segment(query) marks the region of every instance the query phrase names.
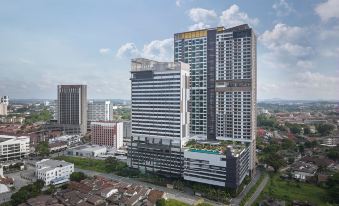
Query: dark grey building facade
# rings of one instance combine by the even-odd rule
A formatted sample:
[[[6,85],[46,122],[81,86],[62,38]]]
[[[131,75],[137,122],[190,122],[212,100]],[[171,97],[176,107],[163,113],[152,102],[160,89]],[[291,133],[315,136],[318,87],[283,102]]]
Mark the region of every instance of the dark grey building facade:
[[[82,135],[86,134],[87,128],[87,85],[58,85],[58,89],[57,94],[58,95],[57,102],[57,120],[59,125],[69,128],[72,128],[73,131],[78,130]]]

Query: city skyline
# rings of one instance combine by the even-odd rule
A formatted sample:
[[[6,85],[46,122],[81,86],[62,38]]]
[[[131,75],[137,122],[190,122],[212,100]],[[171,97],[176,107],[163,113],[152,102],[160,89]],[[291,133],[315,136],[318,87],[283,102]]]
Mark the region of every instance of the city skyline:
[[[2,1],[0,11],[0,45],[0,59],[1,77],[0,94],[9,96],[16,99],[23,98],[56,98],[55,86],[59,84],[87,84],[89,98],[112,99],[130,99],[129,70],[131,58],[140,57],[151,58],[160,61],[173,61],[173,34],[189,30],[208,27],[224,26],[227,28],[247,22],[256,31],[258,38],[258,99],[269,99],[273,98],[311,100],[337,100],[336,86],[339,82],[338,63],[339,49],[339,40],[335,37],[339,30],[338,21],[338,2],[333,0],[308,2],[296,2],[281,0],[269,2],[258,1],[257,5],[251,5],[243,1],[216,1],[212,3],[204,1],[158,1],[135,2],[125,1],[79,2],[60,1],[57,5],[49,1],[39,1],[23,2],[19,5],[9,1]]]

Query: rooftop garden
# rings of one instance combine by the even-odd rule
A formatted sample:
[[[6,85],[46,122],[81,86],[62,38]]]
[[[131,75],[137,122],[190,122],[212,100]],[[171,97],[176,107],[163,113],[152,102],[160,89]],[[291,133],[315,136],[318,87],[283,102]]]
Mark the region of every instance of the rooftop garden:
[[[206,142],[208,141],[203,142],[197,141],[193,139],[187,142],[185,146],[190,149],[194,152],[201,152],[211,154],[225,154],[225,152],[227,148],[227,146],[231,146],[235,149],[242,149],[245,147],[239,142],[228,141],[210,142]]]

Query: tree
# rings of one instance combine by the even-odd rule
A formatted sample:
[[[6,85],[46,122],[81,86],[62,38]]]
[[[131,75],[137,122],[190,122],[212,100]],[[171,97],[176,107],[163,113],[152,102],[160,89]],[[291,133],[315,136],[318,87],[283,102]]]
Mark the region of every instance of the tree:
[[[30,115],[30,116],[25,119],[25,124],[32,124],[36,122],[43,121],[45,122],[51,120],[53,116],[51,112],[46,109],[42,110],[44,111],[34,113]]]
[[[318,144],[319,143],[315,140],[313,141],[306,141],[304,145],[306,148],[313,148],[317,146]]]
[[[39,179],[33,184],[33,185],[37,187],[38,189],[39,190],[40,190],[44,187],[45,183],[43,180]]]
[[[309,135],[310,133],[310,128],[307,126],[306,125],[303,129],[304,136],[305,135]]]
[[[339,173],[337,172],[327,180],[327,184],[328,188],[327,191],[329,195],[335,203],[339,203]]]
[[[119,161],[114,157],[107,157],[105,160],[105,170],[108,172],[121,171],[128,166],[127,165],[127,164],[123,162]]]
[[[70,180],[73,181],[80,182],[82,180],[86,179],[87,176],[82,172],[73,172],[70,176]]]
[[[50,195],[56,192],[56,188],[55,185],[49,185],[48,189],[43,193]]]
[[[159,199],[156,201],[156,206],[166,206],[166,200],[163,198]]]
[[[286,150],[287,149],[292,149],[292,151],[295,147],[295,144],[292,140],[288,139],[283,139],[282,142],[282,146],[281,144],[282,149]]]
[[[196,205],[199,206],[213,206],[207,203],[200,203]]]
[[[41,156],[48,156],[49,154],[49,149],[48,142],[41,142],[36,146],[36,150],[35,148],[37,154]]]
[[[63,184],[62,186],[61,184],[61,189],[63,189],[63,190],[68,188],[69,184]]]
[[[30,196],[29,192],[26,190],[20,189],[19,191],[13,194],[12,193],[11,200],[12,205],[17,205],[22,203],[26,201]]]
[[[300,134],[301,132],[301,128],[302,130],[301,125],[297,124],[287,124],[287,126],[293,134]]]
[[[290,164],[294,163],[295,159],[294,157],[289,157],[288,160],[289,165]]]
[[[126,167],[116,173],[117,175],[127,177],[138,177],[140,175],[140,171],[137,169],[135,169]]]
[[[335,161],[338,160],[339,160],[339,147],[337,147],[329,149],[327,153],[327,157]]]
[[[322,136],[326,136],[330,134],[334,128],[334,126],[330,124],[320,124],[316,125],[317,132],[318,131]]]
[[[278,152],[280,148],[279,144],[278,144],[275,142],[271,142],[271,144],[270,144],[266,147],[263,149],[263,151],[265,154],[269,154]]]
[[[195,144],[198,142],[194,139],[190,139],[192,140],[187,141],[186,146],[190,146]],[[223,140],[222,142],[224,142]],[[221,144],[222,144],[222,143],[221,142]]]
[[[43,180],[38,180],[32,184],[30,184],[20,188],[19,191],[11,195],[11,204],[14,205],[18,205],[22,203],[26,202],[27,199],[38,196],[40,193],[41,195],[41,191],[45,184]]]
[[[273,117],[268,116],[264,114],[261,114],[257,116],[257,126],[259,127],[272,128],[276,128],[278,125],[276,119]]]
[[[107,172],[112,172],[116,170],[116,165],[118,161],[117,160],[115,157],[107,157],[105,160],[105,167]]]
[[[173,183],[174,188],[182,191],[184,190],[184,183],[180,180],[179,179],[177,180]]]
[[[265,163],[273,167],[274,171],[275,172],[276,172],[282,167],[286,165],[286,161],[281,157],[283,156],[281,156],[276,153],[272,153],[270,154],[264,158],[264,163]]]
[[[300,144],[298,147],[299,152],[302,154],[303,154],[305,149],[304,145]]]

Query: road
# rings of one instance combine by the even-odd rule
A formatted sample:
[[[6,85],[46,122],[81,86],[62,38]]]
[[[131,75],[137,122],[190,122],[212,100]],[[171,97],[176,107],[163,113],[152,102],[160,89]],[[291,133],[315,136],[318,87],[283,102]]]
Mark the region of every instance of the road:
[[[198,201],[202,197],[193,196],[174,189],[172,189],[165,187],[156,185],[149,183],[143,182],[136,179],[125,177],[118,176],[114,174],[110,173],[110,174],[105,173],[101,173],[93,171],[80,169],[75,167],[75,171],[82,172],[89,176],[95,176],[93,175],[101,176],[115,180],[132,184],[137,184],[141,185],[145,187],[148,187],[166,192],[167,193],[167,197],[172,199],[176,199],[189,204],[192,205]],[[221,203],[219,203],[205,199],[204,203],[205,202],[211,204],[211,205],[220,206],[225,205]]]
[[[270,176],[266,175],[262,182],[260,184],[255,192],[251,197],[245,204],[245,206],[251,206],[259,196],[265,187],[269,180],[269,177]]]
[[[241,201],[249,191],[256,183],[259,179],[262,174],[261,170],[257,169],[256,172],[256,173],[253,179],[252,180],[243,190],[237,197],[232,199],[230,203],[230,205],[234,206],[238,206],[239,205]]]
[[[31,183],[30,181],[22,178],[20,174],[22,174],[20,173],[24,171],[20,171],[20,172],[11,173],[4,175],[12,178],[14,178],[14,186],[16,189],[17,190],[24,186],[29,185],[27,184]]]

